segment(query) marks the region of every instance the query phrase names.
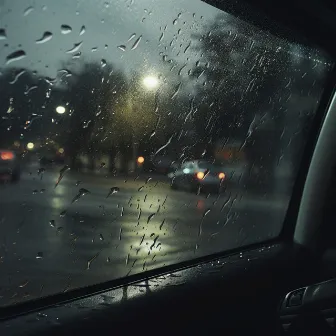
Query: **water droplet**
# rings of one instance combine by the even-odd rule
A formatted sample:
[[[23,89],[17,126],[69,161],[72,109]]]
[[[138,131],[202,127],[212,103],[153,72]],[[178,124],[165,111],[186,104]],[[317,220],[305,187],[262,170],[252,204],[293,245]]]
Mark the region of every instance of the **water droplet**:
[[[3,40],[7,38],[6,32],[5,29],[0,29],[0,40]]]
[[[159,41],[162,41],[164,37],[164,32],[162,32],[161,37],[160,35]]]
[[[154,154],[154,156],[155,156],[164,149],[171,143],[173,136],[171,136],[169,140],[168,140],[166,144],[159,148]]]
[[[36,190],[35,188],[32,192],[33,194],[37,194],[38,192],[37,188]]]
[[[56,224],[55,225],[55,220],[50,220],[49,223],[51,227],[55,228]]]
[[[24,10],[23,16],[26,16],[30,14],[34,9],[32,6],[29,7]]]
[[[36,40],[36,44],[42,44],[47,42],[51,40],[53,36],[51,32],[47,31],[47,33],[46,31],[40,39]]]
[[[6,57],[6,65],[10,64],[16,61],[18,61],[26,57],[26,53],[22,50],[19,50],[12,53]]]
[[[182,84],[181,81],[177,86],[174,93],[171,97],[171,99],[174,99],[177,95],[178,94]]]
[[[110,257],[107,257],[106,262],[110,263],[109,262],[111,261]]]
[[[207,216],[210,212],[211,210],[212,209],[208,209],[208,211],[207,209],[203,215],[203,217]]]
[[[76,59],[80,58],[81,54],[81,52],[79,52],[75,53],[72,57],[72,59]]]
[[[61,25],[61,33],[64,34],[68,34],[72,32],[72,28],[68,25]]]
[[[80,35],[80,36],[84,34],[86,30],[86,27],[83,25],[81,28],[79,35]]]
[[[60,213],[60,217],[64,217],[65,216],[67,211],[65,210],[64,210]]]
[[[143,190],[144,188],[144,186],[142,186],[138,188],[138,190],[139,192]]]
[[[81,184],[81,181],[77,181],[75,185],[78,186]]]
[[[65,52],[67,53],[73,53],[77,52],[80,48],[82,46],[83,42],[82,41],[78,43],[75,43],[73,47],[73,48],[70,49]]]
[[[102,234],[100,234],[99,237],[101,241],[104,241],[104,238]]]
[[[147,224],[148,224],[150,220],[154,217],[156,213],[152,213],[152,214],[148,216],[147,220]]]
[[[38,252],[36,256],[36,259],[42,259],[43,257],[43,252]]]
[[[40,193],[44,193],[45,191],[45,189],[44,188],[40,190]]]
[[[71,203],[72,204],[76,202],[82,197],[90,193],[90,191],[84,188],[80,188],[78,193],[73,199]]]
[[[100,252],[99,252],[91,258],[87,263],[87,270],[90,270],[91,263],[99,256]]]
[[[184,52],[185,53],[186,53],[190,47],[191,45],[191,40],[185,49]]]
[[[29,282],[28,280],[23,283],[19,285],[20,288],[24,288]]]
[[[118,48],[119,49],[123,51],[127,50],[126,49],[126,46],[124,45],[119,45]]]
[[[13,80],[8,83],[10,84],[14,84],[18,81],[19,77],[21,77],[25,72],[26,74],[26,70],[22,70],[18,72]]]
[[[57,228],[57,234],[63,231],[63,226],[61,226]]]
[[[120,190],[120,188],[118,187],[112,187],[109,192],[107,196],[105,197],[108,198],[111,194],[115,194],[119,192]]]
[[[131,35],[127,41],[128,42],[132,40],[136,35],[134,32],[132,35],[131,33]]]
[[[107,65],[106,61],[107,60],[103,59],[101,61],[101,66],[104,67]]]
[[[136,49],[138,46],[142,38],[142,35],[140,35],[136,40],[133,45],[131,49],[132,50]]]
[[[31,91],[36,89],[39,87],[35,85],[36,86],[32,86],[25,91],[24,94],[27,95],[30,93],[28,92],[32,92]]]
[[[165,222],[165,219],[164,219],[161,224],[159,228],[161,230]]]
[[[93,47],[91,50],[91,52],[96,52],[98,49],[98,47]]]
[[[56,188],[63,178],[66,172],[70,170],[70,167],[67,165],[66,165],[60,170],[58,180],[56,181],[55,188]]]

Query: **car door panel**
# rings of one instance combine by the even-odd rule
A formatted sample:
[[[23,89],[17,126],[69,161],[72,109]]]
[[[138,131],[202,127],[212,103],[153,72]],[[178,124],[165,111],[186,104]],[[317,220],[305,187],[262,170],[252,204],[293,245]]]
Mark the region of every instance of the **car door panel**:
[[[98,285],[95,289],[96,295],[84,297],[89,293],[88,289],[77,290],[73,293],[64,293],[57,297],[42,299],[49,308],[36,310],[32,303],[14,306],[2,311],[3,322],[0,330],[1,334],[19,335],[44,334],[64,334],[92,332],[99,326],[107,332],[109,328],[124,333],[133,331],[143,335],[149,326],[153,330],[159,330],[165,334],[173,332],[179,334],[204,331],[229,331],[237,333],[254,330],[260,335],[276,331],[277,321],[276,308],[281,296],[294,286],[302,285],[303,278],[307,275],[305,264],[300,262],[304,254],[298,249],[280,244],[273,243],[268,245],[261,245],[253,249],[206,261],[190,267],[180,264],[180,270],[172,272],[168,268],[160,270],[160,274],[150,276],[145,280],[131,282],[127,285],[108,290],[108,284]],[[20,311],[34,310],[25,315],[14,317]],[[195,326],[194,321],[200,321]],[[62,305],[59,301],[65,301]]]

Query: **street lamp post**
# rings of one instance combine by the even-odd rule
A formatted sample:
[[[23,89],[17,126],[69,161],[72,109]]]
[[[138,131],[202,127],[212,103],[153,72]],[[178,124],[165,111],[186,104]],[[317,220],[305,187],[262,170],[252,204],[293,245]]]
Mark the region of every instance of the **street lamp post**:
[[[151,75],[147,75],[149,76],[144,77],[142,81],[143,86],[146,90],[151,91],[156,90],[159,85],[159,79],[155,76]],[[134,167],[134,171],[137,167],[141,169],[143,164],[143,162],[138,162],[137,159],[138,143],[136,143],[136,138],[134,135],[134,131],[132,127],[132,138],[133,142],[132,159],[132,166]],[[133,99],[131,98],[129,102],[130,110],[132,115],[134,112],[134,108]]]

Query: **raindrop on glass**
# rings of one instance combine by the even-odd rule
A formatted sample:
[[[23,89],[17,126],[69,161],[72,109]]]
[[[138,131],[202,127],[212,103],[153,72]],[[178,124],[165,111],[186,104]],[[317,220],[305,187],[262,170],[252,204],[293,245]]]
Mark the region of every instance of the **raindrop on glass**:
[[[123,51],[127,50],[126,49],[126,46],[124,45],[119,45],[118,48],[119,49]]]
[[[149,215],[147,219],[147,225],[151,219],[155,216],[155,213],[154,213],[150,215]]]
[[[132,40],[136,35],[134,32],[132,35],[131,33],[131,35],[127,41],[128,42]]]
[[[61,25],[61,33],[64,34],[68,34],[72,32],[72,28],[68,25]]]
[[[55,220],[50,220],[49,223],[51,227],[55,228],[56,224],[55,225]]]
[[[73,53],[77,52],[80,48],[82,46],[83,42],[78,42],[80,43],[75,43],[73,47],[73,48],[70,49],[65,52],[67,53]]]
[[[104,67],[107,65],[106,61],[107,60],[103,59],[101,61],[101,66]]]
[[[30,14],[34,9],[32,6],[29,7],[24,10],[23,16],[26,16]]]
[[[109,192],[107,196],[106,197],[107,199],[110,195],[118,193],[120,190],[120,188],[118,187],[112,187]]]
[[[131,49],[132,50],[136,49],[138,46],[142,38],[141,34],[136,40],[133,45]]]
[[[6,57],[6,65],[7,65],[16,61],[18,61],[26,57],[26,53],[22,50],[19,50],[12,53]]]
[[[53,36],[52,33],[47,31],[48,32],[45,32],[41,38],[37,40],[36,39],[36,44],[42,44],[47,42],[51,40]]]
[[[90,191],[84,188],[80,188],[78,193],[73,199],[71,203],[73,203],[77,202],[80,198],[90,193]]]
[[[81,28],[80,32],[79,36],[80,34],[80,36],[84,34],[86,30],[86,27],[83,25]]]
[[[6,32],[5,29],[0,29],[0,40],[3,40],[7,38]]]
[[[43,252],[38,252],[36,256],[36,259],[42,259],[43,257]]]

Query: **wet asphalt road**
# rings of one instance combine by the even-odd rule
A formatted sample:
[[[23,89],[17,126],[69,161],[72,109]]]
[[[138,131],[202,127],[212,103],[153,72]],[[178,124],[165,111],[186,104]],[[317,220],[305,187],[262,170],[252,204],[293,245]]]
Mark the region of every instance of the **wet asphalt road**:
[[[59,176],[59,168],[46,171],[42,176],[38,176],[36,168],[23,172],[21,180],[15,184],[0,184],[0,305],[2,306],[117,278],[240,246],[274,237],[280,231],[286,207],[286,201],[283,196],[255,195],[245,190],[231,189],[220,195],[197,195],[182,191],[171,190],[165,178],[152,176],[151,180],[147,182],[145,176],[138,178],[106,177],[102,175],[92,175],[67,172],[56,188],[55,184]],[[112,187],[116,187],[120,190],[107,197]],[[82,196],[81,187],[90,192]]]

